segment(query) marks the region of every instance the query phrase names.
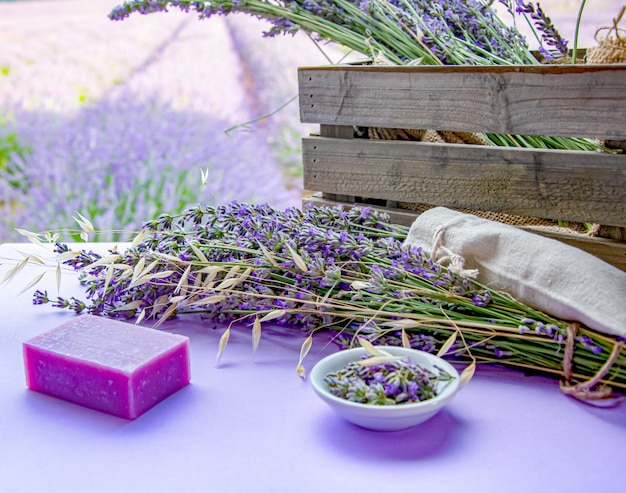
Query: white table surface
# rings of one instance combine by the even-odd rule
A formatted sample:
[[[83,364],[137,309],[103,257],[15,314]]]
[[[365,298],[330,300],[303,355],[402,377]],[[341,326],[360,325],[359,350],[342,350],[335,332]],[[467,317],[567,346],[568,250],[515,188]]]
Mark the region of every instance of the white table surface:
[[[127,421],[25,389],[21,343],[74,317],[73,313],[31,304],[32,289],[17,295],[38,270],[28,266],[17,279],[0,288],[0,493],[85,492],[129,493],[188,492],[248,493],[263,492],[464,492],[527,492],[623,492],[626,478],[626,403],[614,409],[597,409],[561,395],[556,381],[541,377],[527,377],[518,372],[480,369],[472,380],[443,411],[423,425],[401,432],[372,432],[344,422],[315,396],[308,382],[297,377],[294,370],[304,335],[296,330],[276,332],[266,329],[253,361],[249,329],[234,330],[220,366],[216,367],[217,344],[224,328],[188,317],[163,324],[164,329],[191,337],[192,383],[134,421]],[[323,355],[333,350],[325,336],[317,337],[304,365],[309,369]],[[0,258],[20,258],[16,251],[35,251],[35,245],[0,245]],[[82,295],[78,281],[65,276],[61,289],[61,296]],[[49,273],[38,286],[56,294],[54,275]],[[0,277],[16,263],[1,260]]]

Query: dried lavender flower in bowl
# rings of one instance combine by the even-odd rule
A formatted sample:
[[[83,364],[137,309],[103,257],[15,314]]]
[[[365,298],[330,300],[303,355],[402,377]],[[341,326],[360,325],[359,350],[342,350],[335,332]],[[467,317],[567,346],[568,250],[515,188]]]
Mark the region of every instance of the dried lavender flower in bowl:
[[[339,415],[348,421],[364,428],[381,431],[392,431],[410,428],[429,419],[439,412],[454,396],[459,389],[460,380],[457,370],[446,361],[429,353],[413,349],[391,346],[375,346],[379,354],[373,355],[365,347],[343,350],[332,354],[319,361],[312,369],[310,375],[311,384],[316,394]]]

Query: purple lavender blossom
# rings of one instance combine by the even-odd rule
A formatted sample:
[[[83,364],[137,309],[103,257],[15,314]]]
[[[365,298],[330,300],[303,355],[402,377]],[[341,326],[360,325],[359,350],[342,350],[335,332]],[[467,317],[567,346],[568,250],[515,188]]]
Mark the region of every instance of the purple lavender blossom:
[[[487,306],[489,304],[490,300],[490,293],[487,291],[481,291],[483,292],[474,293],[472,296],[472,300],[476,306],[481,307]]]
[[[585,336],[580,336],[576,337],[576,341],[582,343],[583,346],[588,349],[592,352],[597,355],[602,353],[602,351],[603,351],[601,347],[593,343],[593,342],[588,336],[584,335]]]
[[[558,57],[567,55],[568,51],[568,43],[560,34],[557,30],[552,21],[546,14],[539,3],[525,2],[521,0],[516,0],[516,7],[515,9],[517,13],[526,14],[530,16],[539,32],[542,40],[548,47],[552,47],[553,51],[540,44],[539,51],[548,61]]]
[[[510,356],[513,354],[511,351],[504,350],[500,348],[493,346],[492,345],[494,355],[499,359]]]

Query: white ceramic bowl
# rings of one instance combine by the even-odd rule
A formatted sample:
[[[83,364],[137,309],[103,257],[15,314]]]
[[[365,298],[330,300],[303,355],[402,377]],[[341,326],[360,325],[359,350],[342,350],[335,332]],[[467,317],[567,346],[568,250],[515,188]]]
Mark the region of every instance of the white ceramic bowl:
[[[446,361],[436,356],[419,350],[388,346],[376,346],[383,349],[395,356],[407,357],[424,368],[431,370],[436,366],[450,374],[454,378],[448,382],[442,382],[437,396],[421,402],[387,406],[370,404],[356,403],[333,395],[324,381],[325,376],[330,372],[334,372],[343,368],[352,361],[358,361],[366,351],[363,347],[338,351],[320,360],[312,369],[309,377],[312,387],[319,397],[324,401],[338,414],[348,421],[368,429],[383,431],[390,431],[406,429],[421,423],[433,417],[444,405],[450,401],[459,389],[459,375],[455,368]]]

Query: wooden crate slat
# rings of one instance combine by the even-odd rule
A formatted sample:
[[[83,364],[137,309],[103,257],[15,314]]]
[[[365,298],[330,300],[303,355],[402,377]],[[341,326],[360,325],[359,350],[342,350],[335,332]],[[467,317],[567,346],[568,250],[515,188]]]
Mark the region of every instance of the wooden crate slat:
[[[610,239],[589,237],[578,234],[567,234],[558,232],[527,227],[521,227],[521,229],[566,243],[585,251],[626,272],[626,243]],[[404,210],[379,206],[374,206],[366,204],[355,204],[355,202],[346,202],[326,199],[317,194],[313,194],[303,197],[303,206],[310,204],[321,206],[340,206],[348,208],[358,205],[366,206],[388,214],[392,223],[410,226],[419,214]]]
[[[574,65],[568,66],[480,67],[461,66],[447,67],[376,67],[336,66],[299,69],[299,94],[301,121],[309,123],[397,128],[420,128],[527,135],[567,136],[614,139],[626,139],[626,92],[624,88],[626,77],[626,65]]]
[[[421,203],[578,222],[594,222],[611,226],[626,227],[626,169],[623,156],[600,153],[523,149],[394,141],[378,141],[362,139],[335,139],[319,137],[303,138],[304,188],[342,195]]]

